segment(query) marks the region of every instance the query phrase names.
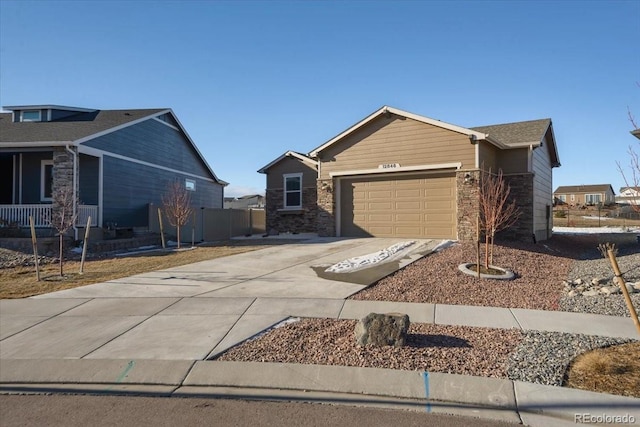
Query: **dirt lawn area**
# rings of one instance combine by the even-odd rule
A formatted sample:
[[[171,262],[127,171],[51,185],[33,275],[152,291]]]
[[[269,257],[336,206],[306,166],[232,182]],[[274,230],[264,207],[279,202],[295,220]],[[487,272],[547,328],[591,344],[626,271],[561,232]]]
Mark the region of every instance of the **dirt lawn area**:
[[[59,271],[59,264],[50,262],[40,266],[41,281],[37,281],[34,265],[0,268],[0,299],[21,298],[112,280],[137,274],[159,270],[207,260],[260,249],[270,245],[291,243],[291,240],[248,241],[250,240],[236,241],[231,240],[223,243],[199,246],[189,250],[156,250],[125,256],[110,255],[99,259],[90,259],[85,261],[84,274],[79,274],[80,260],[74,259],[64,262],[63,268],[64,276],[60,278]],[[15,252],[4,249],[0,249],[2,255],[6,258],[15,256]]]

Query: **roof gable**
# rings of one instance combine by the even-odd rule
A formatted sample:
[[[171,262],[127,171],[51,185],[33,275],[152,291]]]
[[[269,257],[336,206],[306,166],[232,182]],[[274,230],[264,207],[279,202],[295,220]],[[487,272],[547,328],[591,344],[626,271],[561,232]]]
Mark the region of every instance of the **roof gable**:
[[[548,143],[548,150],[554,167],[560,166],[560,162],[552,126],[552,122],[550,118],[543,119],[475,127],[471,128],[496,139],[511,148],[516,148],[532,146],[537,147],[542,146],[545,139]]]
[[[424,123],[439,127],[466,135],[475,139],[485,139],[486,135],[480,132],[458,126],[448,123],[415,114],[387,106],[383,106],[365,118],[339,134],[310,152],[309,157],[316,157],[322,151],[335,144],[344,138],[360,129],[381,115],[390,114],[412,119]]]
[[[308,156],[304,154],[289,150],[268,164],[261,168],[256,172],[261,173],[266,173],[267,170],[283,160],[287,158],[294,158],[305,163],[314,168],[317,168],[317,162]]]

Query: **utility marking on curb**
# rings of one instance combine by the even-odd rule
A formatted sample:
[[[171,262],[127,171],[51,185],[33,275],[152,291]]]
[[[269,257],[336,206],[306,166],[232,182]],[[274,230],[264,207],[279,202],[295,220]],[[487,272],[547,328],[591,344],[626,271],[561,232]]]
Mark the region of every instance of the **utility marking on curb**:
[[[116,384],[120,384],[125,378],[135,365],[135,361],[134,360],[130,360],[125,368],[122,373],[118,376],[113,384],[105,389],[105,391],[110,391]]]
[[[429,401],[429,373],[425,371],[422,375],[423,375],[424,382],[425,388],[425,395],[427,400],[426,407],[426,411],[427,413],[431,413],[431,405]]]
[[[130,361],[129,361],[127,366],[124,370],[116,380],[116,383],[121,383],[127,375],[132,368],[134,367],[135,363],[136,362],[132,360]]]

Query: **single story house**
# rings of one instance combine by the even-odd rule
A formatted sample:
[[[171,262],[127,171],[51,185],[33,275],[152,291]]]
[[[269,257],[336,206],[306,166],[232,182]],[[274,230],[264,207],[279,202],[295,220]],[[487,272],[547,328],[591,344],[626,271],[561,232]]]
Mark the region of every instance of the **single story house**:
[[[51,209],[52,195],[56,188],[71,186],[79,203],[76,207],[77,225],[86,225],[87,217],[91,216],[92,226],[148,227],[148,204],[162,205],[162,196],[171,182],[178,180],[190,191],[192,204],[198,207],[222,208],[223,202],[223,189],[228,184],[217,177],[170,108],[146,109],[103,110],[52,105],[24,105],[2,107],[9,112],[0,112],[0,172],[3,184],[0,190],[0,218],[6,222],[16,222],[27,227],[29,215],[33,216],[37,227],[49,227],[45,220],[47,211]]]
[[[610,205],[615,203],[615,192],[610,184],[597,184],[595,185],[587,185],[559,186],[554,192],[554,197],[561,202],[573,206],[582,206],[597,205],[601,203],[605,205]]]
[[[560,166],[551,119],[466,128],[386,106],[384,106],[306,154],[289,150],[257,171],[266,175],[266,211],[268,232],[316,232],[323,236],[367,236],[416,238],[420,237],[471,240],[476,237],[476,220],[479,210],[478,191],[482,170],[502,170],[522,213],[517,224],[510,231],[514,238],[543,240],[551,235],[552,168]]]

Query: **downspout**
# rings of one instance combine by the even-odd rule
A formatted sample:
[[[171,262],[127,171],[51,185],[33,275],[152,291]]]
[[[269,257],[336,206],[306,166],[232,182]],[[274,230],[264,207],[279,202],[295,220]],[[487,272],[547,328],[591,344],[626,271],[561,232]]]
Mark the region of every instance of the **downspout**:
[[[73,158],[73,209],[72,213],[74,220],[73,224],[74,236],[74,240],[78,240],[78,230],[76,222],[77,204],[77,155],[75,151],[71,149],[69,145],[65,146],[66,151],[72,154]]]

